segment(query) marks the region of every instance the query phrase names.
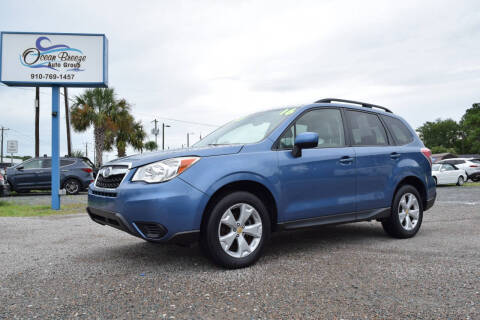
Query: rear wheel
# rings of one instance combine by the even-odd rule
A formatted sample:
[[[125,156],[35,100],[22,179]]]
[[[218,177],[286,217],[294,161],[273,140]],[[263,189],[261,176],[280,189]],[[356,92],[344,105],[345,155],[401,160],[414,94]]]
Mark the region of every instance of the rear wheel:
[[[239,191],[227,195],[215,204],[202,231],[202,247],[206,250],[209,257],[218,265],[232,269],[246,267],[256,262],[261,255],[264,246],[270,235],[270,221],[268,211],[262,201],[254,195],[247,192]]]
[[[435,184],[437,187],[438,183],[437,179],[435,176],[434,178]]]
[[[421,226],[423,215],[422,200],[416,188],[410,185],[403,185],[397,192],[393,202],[391,215],[387,220],[382,221],[382,225],[386,233],[397,238],[409,238],[415,236]]]
[[[70,195],[74,195],[78,194],[81,188],[80,183],[75,179],[69,179],[64,183],[64,187],[66,191],[66,194]]]
[[[460,176],[458,177],[457,186],[462,186],[464,183],[464,177],[462,176]]]

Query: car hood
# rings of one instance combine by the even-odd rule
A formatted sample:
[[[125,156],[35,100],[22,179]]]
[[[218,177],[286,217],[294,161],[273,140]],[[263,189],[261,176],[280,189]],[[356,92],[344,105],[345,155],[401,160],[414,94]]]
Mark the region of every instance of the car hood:
[[[144,154],[137,154],[116,159],[104,164],[103,166],[110,165],[122,164],[126,163],[130,164],[132,168],[159,161],[171,158],[187,156],[193,156],[206,157],[224,155],[239,153],[243,146],[244,145],[230,145],[228,146],[217,146],[180,149],[164,151],[143,153]]]

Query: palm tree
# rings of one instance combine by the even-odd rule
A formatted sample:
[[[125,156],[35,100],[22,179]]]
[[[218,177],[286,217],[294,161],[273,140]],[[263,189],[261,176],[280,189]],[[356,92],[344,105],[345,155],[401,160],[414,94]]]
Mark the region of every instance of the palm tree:
[[[144,144],[144,148],[149,151],[153,151],[157,149],[157,147],[158,147],[156,142],[154,141],[149,141]]]
[[[113,118],[114,122],[114,130],[110,131],[107,137],[105,149],[110,150],[114,145],[116,148],[118,157],[122,157],[126,156],[126,149],[127,145],[131,145],[136,150],[143,151],[143,141],[146,136],[146,134],[141,123],[136,121],[130,113],[130,106],[125,99],[122,99],[117,102],[117,111]]]
[[[105,144],[107,136],[112,132],[116,131],[115,119],[118,117],[119,109],[118,103],[115,98],[114,89],[108,88],[87,89],[84,93],[75,97],[75,101],[71,109],[71,123],[75,131],[80,132],[86,131],[89,127],[93,126],[95,143],[96,156],[96,166],[99,167],[102,165],[102,154],[105,149]]]

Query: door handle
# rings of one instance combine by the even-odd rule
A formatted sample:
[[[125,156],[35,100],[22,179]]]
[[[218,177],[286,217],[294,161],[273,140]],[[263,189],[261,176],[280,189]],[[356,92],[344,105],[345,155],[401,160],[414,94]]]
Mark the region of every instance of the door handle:
[[[394,159],[395,160],[397,159],[402,155],[396,152],[392,152],[390,155],[391,159]]]
[[[339,161],[341,162],[339,163],[345,164],[349,164],[353,162],[354,158],[349,156],[343,156]]]

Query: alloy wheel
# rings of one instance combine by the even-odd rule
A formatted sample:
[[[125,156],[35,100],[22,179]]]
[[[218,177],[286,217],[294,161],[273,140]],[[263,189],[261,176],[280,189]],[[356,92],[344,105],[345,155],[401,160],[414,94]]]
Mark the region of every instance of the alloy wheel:
[[[65,186],[66,191],[70,194],[74,194],[78,192],[79,188],[79,187],[78,183],[73,180],[69,181],[68,181]]]
[[[418,199],[414,194],[410,193],[405,193],[401,198],[398,208],[398,215],[400,223],[405,230],[410,231],[414,229],[418,223],[420,211]]]
[[[222,216],[218,228],[218,239],[223,250],[229,255],[236,258],[243,258],[249,255],[256,250],[261,240],[262,234],[262,221],[258,212],[253,206],[245,203],[238,203],[227,209]]]

